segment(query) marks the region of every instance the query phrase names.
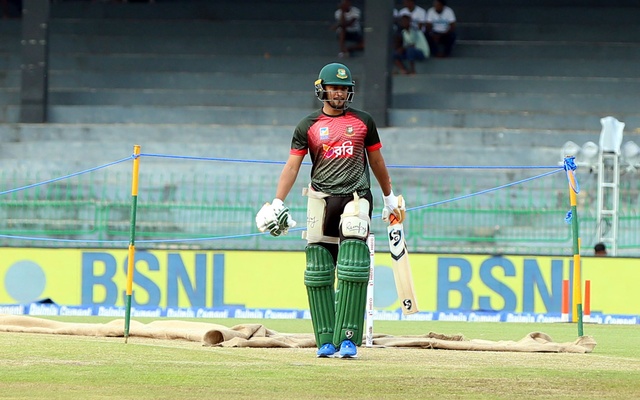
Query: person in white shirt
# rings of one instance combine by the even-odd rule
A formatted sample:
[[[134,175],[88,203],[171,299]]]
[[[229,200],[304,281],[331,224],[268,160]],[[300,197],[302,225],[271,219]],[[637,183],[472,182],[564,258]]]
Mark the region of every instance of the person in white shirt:
[[[406,14],[411,15],[411,22],[413,27],[420,30],[424,33],[426,33],[427,11],[423,8],[415,4],[415,0],[404,0],[403,2],[404,8],[400,9],[394,16],[399,17],[399,18]],[[398,25],[401,23],[398,19]]]
[[[332,25],[331,29],[336,31],[339,43],[340,51],[338,55],[340,58],[347,57],[352,53],[356,51],[360,51],[364,49],[364,40],[361,23],[361,11],[356,7],[351,5],[351,0],[343,0],[340,4],[334,15],[336,22]],[[353,43],[347,47],[348,42]]]
[[[446,5],[446,0],[434,0],[433,6],[427,12],[427,19],[426,23],[427,29],[427,39],[431,53],[438,57],[447,57],[451,55],[453,45],[456,39],[456,34],[455,30],[456,24],[456,19],[454,11]]]

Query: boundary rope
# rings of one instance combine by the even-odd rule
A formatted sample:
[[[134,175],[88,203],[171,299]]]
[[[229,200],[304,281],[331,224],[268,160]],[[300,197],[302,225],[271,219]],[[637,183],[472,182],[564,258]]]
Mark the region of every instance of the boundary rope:
[[[492,192],[538,179],[563,171],[569,174],[575,171],[575,163],[572,167],[565,160],[565,165],[560,166],[427,166],[395,165],[391,164],[386,167],[393,169],[480,169],[484,170],[493,169],[554,169],[548,172],[495,187],[464,195],[427,204],[409,208],[405,211],[410,211],[422,209],[452,202]],[[11,193],[59,181],[109,167],[139,157],[148,157],[189,160],[243,163],[276,164],[284,165],[285,161],[259,160],[248,160],[231,158],[215,157],[182,156],[178,155],[147,153],[142,153],[138,156],[134,155],[102,165],[59,177],[28,185],[0,192],[0,196]],[[179,243],[199,241],[210,241],[242,238],[269,235],[268,231],[255,233],[207,237],[171,239],[158,239],[136,240],[137,243]],[[70,239],[47,238],[0,234],[0,238],[35,241],[101,244],[107,243],[116,244],[128,244],[130,240],[92,240]],[[307,227],[299,227],[288,230],[289,232],[302,231]],[[380,214],[372,216],[372,219],[382,218]],[[302,165],[312,165],[308,161]]]

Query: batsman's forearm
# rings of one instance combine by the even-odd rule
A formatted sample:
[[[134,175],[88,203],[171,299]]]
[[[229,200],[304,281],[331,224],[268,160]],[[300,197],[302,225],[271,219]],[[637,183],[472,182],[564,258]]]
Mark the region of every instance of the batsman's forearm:
[[[377,172],[374,169],[374,174],[380,186],[384,196],[388,196],[391,192],[392,190],[391,179],[385,167],[384,169]]]
[[[285,165],[282,172],[278,183],[275,197],[283,201],[285,200],[290,191],[294,184],[298,174],[298,170],[290,168],[289,166]]]
[[[276,192],[276,198],[284,201],[289,193],[294,184],[298,174],[304,156],[300,155],[290,154],[281,173],[277,187]]]
[[[369,162],[374,175],[380,186],[384,196],[388,196],[392,190],[391,180],[384,159],[379,151],[369,152]]]

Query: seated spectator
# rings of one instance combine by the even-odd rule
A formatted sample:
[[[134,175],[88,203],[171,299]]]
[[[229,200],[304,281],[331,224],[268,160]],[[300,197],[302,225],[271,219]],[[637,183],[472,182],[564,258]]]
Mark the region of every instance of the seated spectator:
[[[415,4],[415,0],[403,0],[404,8],[400,9],[397,13],[398,14],[394,13],[394,17],[401,17],[406,14],[410,15],[413,27],[420,30],[424,33],[426,33],[427,11],[423,8]],[[400,26],[400,20],[397,21],[398,26]]]
[[[331,29],[336,31],[339,43],[339,47],[340,51],[338,57],[348,57],[357,51],[364,50],[364,40],[361,23],[361,11],[356,7],[351,5],[351,0],[342,0],[338,8],[335,12],[335,22],[332,26]]]
[[[402,74],[415,74],[415,61],[422,61],[429,57],[430,50],[424,35],[421,30],[415,28],[412,23],[410,14],[406,13],[400,16],[401,38],[396,45],[394,56],[394,62]],[[406,59],[408,66],[404,64]]]
[[[437,57],[447,57],[451,55],[453,45],[456,39],[456,34],[455,30],[456,24],[456,19],[455,14],[451,8],[446,5],[446,0],[434,0],[433,6],[427,12],[427,39],[431,53]]]

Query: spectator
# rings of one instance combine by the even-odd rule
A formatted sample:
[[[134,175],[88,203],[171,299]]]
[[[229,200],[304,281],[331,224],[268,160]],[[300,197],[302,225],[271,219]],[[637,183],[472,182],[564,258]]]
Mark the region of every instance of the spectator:
[[[597,243],[594,247],[594,255],[597,256],[607,256],[607,253],[606,246],[604,243],[600,242],[601,243]]]
[[[429,56],[429,48],[425,37],[422,31],[414,27],[411,20],[411,16],[408,12],[400,16],[401,40],[397,43],[394,55],[394,62],[402,74],[415,74],[415,61],[421,61],[425,59]],[[408,63],[408,67],[404,64],[405,59]]]
[[[408,14],[411,18],[412,26],[417,29],[423,31],[421,32],[426,33],[427,13],[425,9],[421,7],[416,5],[415,0],[403,0],[404,8],[400,9],[397,14],[400,18],[404,15]],[[398,25],[400,25],[400,21],[398,21]]]
[[[438,57],[447,57],[451,55],[453,45],[456,39],[455,26],[456,28],[456,19],[454,11],[450,7],[446,6],[446,0],[434,0],[433,6],[427,11],[427,38],[430,48],[431,53]]]
[[[352,6],[350,0],[342,0],[338,8],[335,12],[335,22],[332,26],[331,29],[336,31],[339,43],[339,47],[340,51],[338,55],[341,58],[351,56],[353,52],[364,50],[364,40],[361,23],[361,12],[359,8]]]

